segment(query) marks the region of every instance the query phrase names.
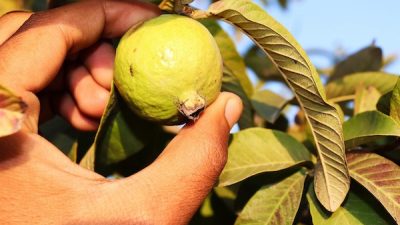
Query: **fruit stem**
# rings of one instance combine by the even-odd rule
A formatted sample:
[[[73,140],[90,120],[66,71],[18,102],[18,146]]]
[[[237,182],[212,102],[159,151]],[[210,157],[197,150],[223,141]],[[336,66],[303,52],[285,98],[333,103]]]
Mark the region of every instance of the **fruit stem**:
[[[183,14],[192,18],[193,19],[204,19],[208,18],[212,16],[209,12],[197,9],[193,7],[189,6],[184,6],[182,11],[182,15]]]
[[[190,96],[183,101],[180,101],[178,109],[186,118],[196,121],[204,110],[206,106],[206,103],[204,98],[197,94],[195,94]]]
[[[164,0],[158,5],[160,9],[168,12],[173,13],[184,15],[185,15],[194,19],[204,19],[208,18],[212,16],[209,12],[201,10],[198,9],[189,5],[187,5],[193,1],[191,0],[174,0],[176,1],[168,0]]]

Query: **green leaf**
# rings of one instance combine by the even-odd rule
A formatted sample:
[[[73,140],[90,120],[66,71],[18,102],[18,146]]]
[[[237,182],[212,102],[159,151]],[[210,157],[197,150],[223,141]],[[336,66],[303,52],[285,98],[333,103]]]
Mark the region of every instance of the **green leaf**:
[[[69,157],[71,161],[76,163],[77,162],[78,150],[78,142],[74,142],[69,152],[68,153],[68,159]]]
[[[336,98],[342,96],[350,96],[350,99],[354,98],[354,95],[357,87],[362,85],[366,87],[371,86],[375,87],[380,93],[386,93],[393,89],[397,81],[398,76],[382,72],[366,72],[362,73],[358,73],[349,75],[341,79],[336,80],[328,83],[325,88],[327,96],[330,99]]]
[[[290,121],[288,119],[285,115],[284,113],[281,113],[275,121],[274,123],[264,122],[266,123],[262,124],[262,127],[269,129],[277,130],[285,132],[288,130]],[[285,111],[284,109],[283,111]]]
[[[245,58],[245,63],[249,68],[253,70],[260,79],[267,80],[281,80],[283,79],[280,74],[279,72],[271,61],[271,60],[267,58],[267,56],[258,46],[254,46],[247,52],[244,58]]]
[[[224,74],[222,80],[222,86],[221,90],[234,93],[240,97],[243,103],[243,111],[240,118],[238,122],[240,129],[244,129],[256,126],[254,124],[252,107],[251,102],[241,85],[238,79],[232,73],[228,68],[224,67]]]
[[[309,205],[310,211],[312,218],[313,224],[318,225],[383,225],[390,224],[388,221],[381,217],[375,209],[362,198],[354,192],[350,191],[348,196],[343,206],[342,206],[336,211],[332,214],[326,211],[321,207],[316,198],[314,193],[314,189],[311,184],[307,194],[307,198]]]
[[[223,201],[214,194],[216,193],[210,193],[204,201],[202,205],[199,209],[197,213],[193,216],[189,224],[190,225],[212,225],[229,224],[233,224],[236,217],[235,213],[226,207]]]
[[[278,118],[282,110],[287,104],[290,101],[271,91],[267,90],[261,90],[263,91],[259,91],[255,92],[251,99],[251,102],[253,107],[257,113],[259,115],[264,119],[270,123],[275,123],[275,122]]]
[[[101,123],[95,139],[96,155],[96,164],[103,165],[107,165],[121,161],[134,154],[142,150],[146,144],[156,140],[151,139],[162,131],[162,127],[150,122],[145,121],[141,119],[128,109],[116,89],[112,87],[110,99],[106,110],[101,120]]]
[[[95,147],[93,144],[86,153],[82,159],[79,164],[80,166],[89,170],[94,171],[95,169],[95,156],[96,150],[95,152]]]
[[[214,37],[219,48],[224,62],[224,66],[230,69],[235,77],[238,79],[245,92],[248,96],[252,96],[253,92],[253,87],[248,77],[246,70],[246,66],[242,58],[237,51],[234,43],[231,39],[229,35],[225,32],[215,20],[207,19],[209,20],[201,20],[202,24],[207,28]]]
[[[390,102],[390,115],[396,122],[400,123],[400,80],[399,78],[393,90],[392,95]]]
[[[211,201],[211,195],[208,195],[206,199],[204,200],[203,204],[200,209],[200,214],[204,217],[212,217],[214,214],[214,212],[212,208]]]
[[[378,71],[382,68],[383,64],[383,56],[381,48],[373,46],[369,46],[351,55],[343,61],[339,62],[335,67],[329,79],[329,81],[335,80],[343,77],[349,74],[361,72],[374,71]]]
[[[391,65],[398,60],[398,56],[396,54],[392,54],[387,56],[383,59],[383,64],[382,69],[384,69]]]
[[[301,144],[293,138],[285,133],[278,131],[270,130],[262,128],[250,128],[234,134],[228,150],[228,161],[219,179],[219,186],[225,186],[233,184],[243,180],[253,175],[265,172],[277,171],[292,167],[310,161],[311,157],[310,152]]]
[[[363,144],[371,142],[373,138],[385,136],[396,136],[400,137],[400,125],[392,118],[378,111],[370,111],[368,112],[361,113],[351,118],[343,124],[344,134],[345,143],[347,148],[349,148]]]
[[[39,131],[40,135],[50,142],[59,149],[65,154],[68,155],[73,147],[74,143],[78,142],[77,138],[78,134],[78,131],[72,127],[70,123],[69,123],[64,119],[58,116],[56,116],[49,120],[39,126]]]
[[[341,122],[336,108],[328,103],[318,74],[305,52],[289,32],[258,6],[250,1],[244,0],[221,0],[211,5],[208,11],[211,14],[233,24],[242,30],[255,41],[258,46],[262,48],[277,67],[295,94],[301,106],[305,111],[306,117],[310,124],[311,130],[317,146],[319,157],[315,183],[319,199],[327,209],[333,211],[338,208],[343,201],[349,188],[350,179],[348,173],[346,164]]]
[[[232,185],[228,187],[214,187],[213,189],[215,194],[224,204],[230,211],[235,212],[235,201],[237,197],[237,193],[239,188],[239,185]]]
[[[387,115],[390,115],[390,103],[392,96],[393,91],[390,91],[385,94],[382,95],[378,101],[377,106],[376,104],[377,110],[378,110],[383,113]]]
[[[25,3],[25,4],[29,10],[30,8],[33,11],[42,11],[48,9],[49,1],[50,0],[26,0]]]
[[[352,178],[366,188],[369,192],[373,194],[386,209],[396,221],[398,224],[400,221],[400,170],[399,166],[384,157],[371,153],[348,153],[347,156],[350,174]]]
[[[381,94],[377,89],[372,86],[365,87],[363,86],[359,86],[356,90],[355,96],[354,107],[354,115],[367,111],[371,111],[376,110],[376,106],[378,101],[381,96]]]
[[[306,178],[305,174],[301,172],[298,172],[279,182],[269,186],[264,186],[258,191],[255,194],[246,205],[236,221],[235,225],[256,224],[275,224],[279,225],[284,224],[289,225],[293,224],[297,212],[299,207],[303,191],[305,179]]]
[[[13,134],[19,131],[22,127],[25,116],[25,111],[27,106],[20,97],[15,96],[11,91],[0,85],[0,137],[2,137]]]

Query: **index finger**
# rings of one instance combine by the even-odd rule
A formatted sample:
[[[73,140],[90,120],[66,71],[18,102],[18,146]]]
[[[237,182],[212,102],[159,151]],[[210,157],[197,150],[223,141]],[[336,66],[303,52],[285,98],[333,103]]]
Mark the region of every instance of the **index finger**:
[[[76,52],[93,44],[101,37],[110,38],[119,37],[132,26],[139,23],[144,20],[157,16],[160,12],[156,6],[137,1],[109,0],[88,0],[43,12],[33,14],[12,37],[5,42],[0,48],[0,83],[9,87],[17,91],[24,91],[37,92],[43,89],[54,78],[61,66],[67,54]]]

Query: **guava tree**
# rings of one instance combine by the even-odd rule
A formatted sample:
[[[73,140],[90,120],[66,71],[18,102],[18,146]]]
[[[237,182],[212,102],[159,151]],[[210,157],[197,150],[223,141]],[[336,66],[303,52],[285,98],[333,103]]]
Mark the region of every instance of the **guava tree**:
[[[331,69],[315,68],[306,53],[291,34],[262,8],[249,0],[225,0],[213,1],[206,10],[199,10],[190,6],[191,0],[149,1],[157,5],[167,13],[184,15],[200,21],[214,37],[223,59],[222,90],[232,92],[241,97],[245,107],[238,124],[239,130],[230,137],[228,162],[215,187],[193,219],[192,224],[375,224],[396,224],[400,219],[400,170],[399,166],[400,108],[400,83],[397,75],[384,72],[384,68],[393,59],[384,57],[379,47],[371,45],[341,60]],[[135,115],[129,108],[118,93],[113,93],[96,134],[79,132],[67,127],[59,118],[41,126],[41,132],[62,149],[74,161],[85,167],[110,177],[117,178],[131,175],[151,163],[179,129],[150,122]],[[9,135],[18,130],[22,121],[25,105],[3,86],[0,90],[0,136]],[[221,27],[219,22],[231,24],[240,32],[250,37],[255,45],[243,57],[239,55],[231,38]],[[273,81],[283,83],[293,92],[293,99],[287,99],[265,88],[265,84]],[[258,84],[252,84],[245,68],[250,68],[258,76]],[[299,109],[293,119],[287,111],[294,108]],[[50,1],[53,5],[62,4],[66,1]],[[325,77],[326,83],[321,82],[321,76]]]

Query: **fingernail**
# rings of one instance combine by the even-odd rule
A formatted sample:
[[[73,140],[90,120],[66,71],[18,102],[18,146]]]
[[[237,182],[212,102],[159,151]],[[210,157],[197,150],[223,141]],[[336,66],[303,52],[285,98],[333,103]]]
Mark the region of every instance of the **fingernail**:
[[[238,120],[240,116],[241,111],[237,109],[240,108],[240,103],[237,99],[233,98],[229,98],[227,102],[225,108],[225,117],[231,129]]]

